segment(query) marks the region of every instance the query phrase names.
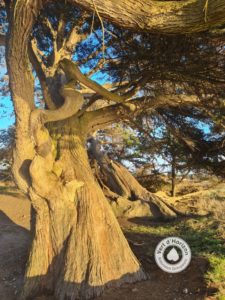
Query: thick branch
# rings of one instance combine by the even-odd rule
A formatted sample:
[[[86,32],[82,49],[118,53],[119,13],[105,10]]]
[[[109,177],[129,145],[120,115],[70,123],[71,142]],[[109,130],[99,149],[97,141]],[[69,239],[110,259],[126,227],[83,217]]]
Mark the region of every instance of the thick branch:
[[[70,80],[77,80],[100,95],[101,95],[106,99],[116,102],[121,103],[125,100],[124,99],[118,95],[114,94],[110,92],[94,81],[82,74],[79,68],[76,64],[71,61],[67,59],[63,59],[60,63],[60,67],[62,68],[66,75],[69,81]]]
[[[47,17],[45,20],[46,25],[48,28],[52,36],[53,48],[53,50],[51,60],[52,66],[56,64],[58,62],[57,59],[58,55],[56,54],[58,54],[57,43],[57,31],[55,31],[49,19]]]
[[[61,94],[64,98],[64,103],[59,109],[51,110],[37,109],[32,112],[31,117],[31,129],[32,133],[35,132],[37,126],[39,126],[49,122],[53,122],[63,120],[71,117],[76,114],[83,104],[84,102],[83,95],[68,85],[67,85],[61,90]]]
[[[107,126],[120,120],[133,118],[130,111],[125,108],[120,104],[116,104],[114,105],[110,105],[94,111],[85,112],[81,119],[85,124],[88,124],[88,130],[90,133],[100,129],[106,128]],[[145,101],[144,102],[145,98],[138,98],[128,102],[136,107],[135,116],[136,116],[147,110],[154,111],[158,108],[167,106],[174,107],[179,106],[191,105],[199,103],[199,99],[194,95],[184,95],[160,95],[154,98],[149,101]]]
[[[65,41],[65,31],[66,23],[64,19],[63,18],[63,14],[62,14],[58,24],[57,33],[57,50],[61,49],[62,48]]]
[[[81,119],[81,120],[83,124],[86,124],[88,133],[91,134],[97,130],[103,129],[110,125],[111,124],[121,120],[123,107],[122,109],[121,105],[115,104],[117,105],[113,105],[102,108],[95,111],[85,112]],[[121,112],[118,110],[121,109]]]
[[[123,97],[113,93],[109,91],[94,81],[88,78],[84,75],[81,72],[76,64],[71,61],[67,59],[63,59],[60,63],[60,67],[62,68],[66,75],[68,80],[77,80],[94,91],[98,94],[102,96],[106,99],[112,101],[122,104],[132,110],[136,109],[133,107],[128,103],[124,103],[126,98]]]
[[[16,116],[16,145],[14,151],[14,157],[13,170],[14,178],[19,188],[27,193],[30,182],[29,171],[29,162],[34,158],[34,152],[33,143],[30,136],[29,125],[31,111],[34,107],[34,84],[32,72],[29,66],[28,49],[27,45],[29,40],[31,30],[33,26],[34,20],[37,12],[41,9],[41,5],[40,1],[35,0],[31,2],[23,0],[18,0],[15,5],[13,5],[8,18],[10,19],[9,28],[10,35],[9,36],[9,40],[7,44],[7,64],[10,84],[10,88]]]
[[[147,1],[143,0],[122,0],[118,1],[112,0],[82,0],[84,1],[76,0],[71,0],[69,1],[83,6],[84,8],[94,10],[94,3],[101,16],[113,22],[122,27],[138,30],[144,30],[152,32],[165,33],[182,33],[180,34],[205,31],[214,27],[219,26],[225,23],[225,0],[218,0],[208,1],[208,5],[206,7],[206,0],[169,1],[155,1],[151,0]]]
[[[67,51],[72,52],[72,51],[76,46],[79,43],[87,38],[88,34],[84,34],[78,33],[78,28],[75,26],[76,27],[72,28],[66,41],[65,40],[65,45],[64,47]]]
[[[43,95],[45,103],[49,109],[54,109],[55,107],[54,103],[52,100],[46,80],[45,69],[45,67],[41,60],[39,59],[38,54],[37,46],[34,40],[32,40],[29,45],[29,57],[32,65],[35,70],[36,73],[40,82]]]

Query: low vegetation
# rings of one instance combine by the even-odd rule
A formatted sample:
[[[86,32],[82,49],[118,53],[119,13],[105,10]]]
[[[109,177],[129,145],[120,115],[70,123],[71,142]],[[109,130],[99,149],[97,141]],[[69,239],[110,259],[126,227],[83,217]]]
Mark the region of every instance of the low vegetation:
[[[182,238],[187,241],[191,248],[192,254],[195,257],[202,257],[208,260],[209,266],[207,273],[205,274],[205,278],[208,284],[208,287],[214,287],[217,291],[214,299],[224,300],[225,290],[225,221],[224,216],[222,216],[224,210],[220,211],[215,210],[210,216],[177,219],[170,222],[160,222],[149,224],[136,224],[129,227],[126,231],[146,235],[158,237],[162,238],[170,236],[177,236]],[[145,253],[152,258],[154,257],[154,246]],[[214,191],[215,201],[218,201],[218,197],[225,205],[225,199],[220,196]],[[212,193],[208,190],[208,194],[212,195]]]

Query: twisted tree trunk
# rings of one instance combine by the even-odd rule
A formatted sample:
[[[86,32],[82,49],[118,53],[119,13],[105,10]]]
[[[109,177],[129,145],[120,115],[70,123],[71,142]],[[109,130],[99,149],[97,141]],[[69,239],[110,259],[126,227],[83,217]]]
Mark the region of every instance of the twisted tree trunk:
[[[135,256],[132,252],[104,195],[93,175],[89,163],[85,143],[86,139],[81,134],[82,130],[78,125],[76,130],[71,131],[69,125],[65,133],[65,123],[63,124],[64,132],[60,134],[62,123],[58,122],[56,138],[53,144],[47,130],[42,125],[36,128],[37,147],[35,156],[30,167],[32,186],[29,191],[32,204],[36,211],[36,222],[35,233],[32,248],[27,267],[26,276],[22,299],[33,299],[36,295],[47,293],[54,295],[55,299],[88,299],[99,295],[106,286],[114,285],[118,286],[125,282],[134,282],[147,278]]]

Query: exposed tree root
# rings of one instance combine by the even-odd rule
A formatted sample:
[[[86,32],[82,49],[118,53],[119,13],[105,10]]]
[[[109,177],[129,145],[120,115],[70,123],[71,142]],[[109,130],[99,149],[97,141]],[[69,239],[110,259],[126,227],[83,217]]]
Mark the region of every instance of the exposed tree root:
[[[117,162],[110,160],[109,157],[100,150],[100,144],[94,139],[90,138],[89,156],[92,162],[92,167],[95,175],[102,188],[105,195],[108,198],[116,216],[137,217],[150,216],[154,218],[170,219],[184,214],[169,204],[163,199],[145,189],[126,168]]]

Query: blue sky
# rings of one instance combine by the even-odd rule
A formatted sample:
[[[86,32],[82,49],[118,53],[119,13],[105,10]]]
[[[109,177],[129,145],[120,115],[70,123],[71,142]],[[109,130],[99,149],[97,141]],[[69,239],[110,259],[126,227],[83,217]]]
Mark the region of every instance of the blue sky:
[[[0,130],[8,128],[9,126],[14,124],[15,119],[14,114],[12,102],[10,98],[11,97],[2,97],[1,95],[0,106]]]
[[[0,93],[0,130],[3,129],[5,129],[14,123],[15,119],[14,117],[13,106],[10,96],[2,96]],[[1,51],[1,55],[0,74],[0,78],[2,78],[6,73],[5,61],[3,57],[4,55],[4,49],[2,53]],[[0,88],[2,88],[2,84],[0,82]]]

